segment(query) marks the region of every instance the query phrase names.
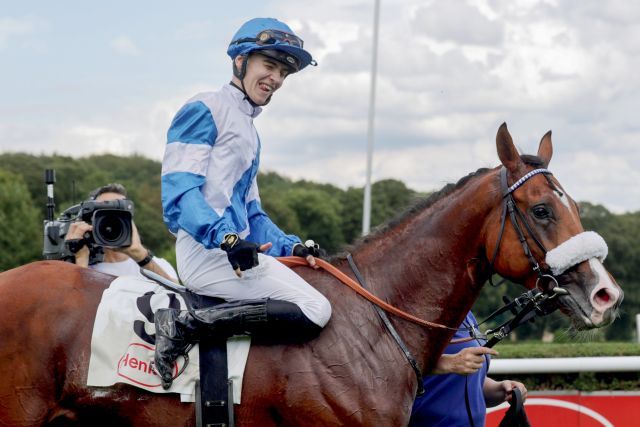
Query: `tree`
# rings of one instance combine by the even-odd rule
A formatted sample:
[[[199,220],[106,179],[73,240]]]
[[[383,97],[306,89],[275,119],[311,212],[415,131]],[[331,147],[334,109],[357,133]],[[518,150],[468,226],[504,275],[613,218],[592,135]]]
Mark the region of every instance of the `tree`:
[[[340,206],[337,200],[328,197],[322,190],[312,189],[297,188],[290,191],[285,194],[285,200],[287,204],[295,213],[301,228],[300,237],[303,239],[310,238],[318,242],[323,248],[329,252],[334,252],[341,246],[344,240],[340,227]]]
[[[0,248],[2,248],[2,255],[0,259],[0,271],[2,271],[39,259],[42,248],[42,233],[43,225],[38,209],[35,207],[22,176],[0,169],[0,225],[1,229],[0,236]]]

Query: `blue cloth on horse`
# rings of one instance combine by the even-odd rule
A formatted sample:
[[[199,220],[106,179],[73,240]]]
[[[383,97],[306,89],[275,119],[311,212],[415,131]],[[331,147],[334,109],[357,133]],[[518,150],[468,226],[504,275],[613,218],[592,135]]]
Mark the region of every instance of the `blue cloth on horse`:
[[[425,394],[415,400],[409,425],[411,427],[428,427],[444,426],[449,427],[470,425],[465,402],[465,385],[468,389],[469,400],[474,426],[485,426],[486,406],[482,389],[488,369],[488,354],[481,369],[475,373],[467,376],[455,374],[431,375],[424,378]],[[467,347],[477,347],[483,345],[484,341],[472,340],[467,342],[448,345],[445,350],[444,354],[455,354]],[[470,311],[460,327],[465,328],[472,326],[477,326],[477,321]],[[469,338],[469,332],[465,330],[455,332],[453,339]]]

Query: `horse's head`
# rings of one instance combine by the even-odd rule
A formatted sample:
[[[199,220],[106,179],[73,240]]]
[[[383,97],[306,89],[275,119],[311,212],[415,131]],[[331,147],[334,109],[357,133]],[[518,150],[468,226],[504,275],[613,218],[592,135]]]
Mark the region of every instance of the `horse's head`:
[[[505,124],[499,128],[496,139],[498,155],[503,166],[499,172],[501,176],[502,205],[494,211],[485,234],[487,238],[486,247],[488,256],[496,272],[531,289],[537,286],[546,292],[556,291],[555,300],[561,310],[569,316],[577,329],[585,329],[605,326],[613,321],[623,297],[622,290],[601,263],[607,255],[607,246],[599,235],[593,232],[585,232],[580,221],[578,206],[546,168],[552,156],[551,131],[544,135],[540,143],[537,156],[519,155]]]

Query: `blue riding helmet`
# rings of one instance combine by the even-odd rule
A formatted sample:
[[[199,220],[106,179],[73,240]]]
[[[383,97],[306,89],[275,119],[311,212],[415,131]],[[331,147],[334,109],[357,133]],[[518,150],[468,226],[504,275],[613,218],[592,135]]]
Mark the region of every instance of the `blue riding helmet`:
[[[301,70],[310,64],[317,65],[309,52],[303,49],[303,41],[293,33],[289,26],[284,23],[273,18],[254,18],[243,24],[233,37],[226,53],[233,59],[239,55],[247,56],[254,52],[259,52],[290,67],[293,73]]]

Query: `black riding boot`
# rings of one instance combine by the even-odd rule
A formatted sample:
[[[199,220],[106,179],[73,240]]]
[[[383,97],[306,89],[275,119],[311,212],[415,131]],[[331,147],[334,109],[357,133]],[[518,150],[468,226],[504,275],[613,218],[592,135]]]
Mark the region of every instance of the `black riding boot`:
[[[161,379],[162,385],[164,389],[168,389],[171,385],[174,375],[173,369],[174,363],[179,356],[186,354],[190,345],[197,340],[198,336],[197,332],[199,324],[188,311],[183,311],[175,309],[158,309],[154,316],[156,333],[155,352],[154,358],[155,362],[155,369]]]
[[[275,343],[283,343],[298,342],[309,339],[318,334],[321,328],[306,317],[297,305],[287,301],[263,299],[261,300],[244,300],[231,302],[208,308],[194,310],[193,313],[169,309],[161,309],[156,312],[156,349],[155,358],[156,370],[161,377],[163,388],[168,389],[173,381],[173,363],[187,348],[190,343],[197,340],[200,335],[229,336],[247,334],[254,336],[260,340]]]

